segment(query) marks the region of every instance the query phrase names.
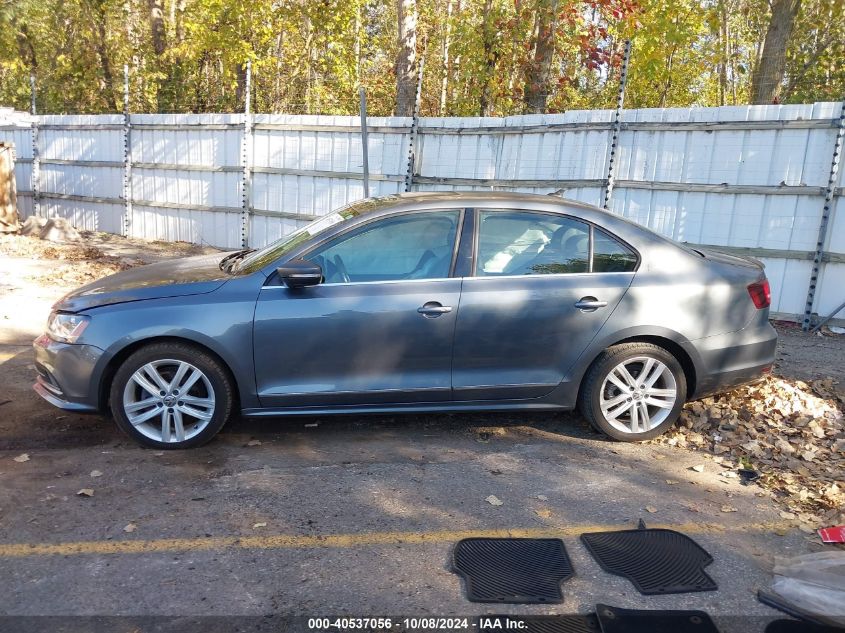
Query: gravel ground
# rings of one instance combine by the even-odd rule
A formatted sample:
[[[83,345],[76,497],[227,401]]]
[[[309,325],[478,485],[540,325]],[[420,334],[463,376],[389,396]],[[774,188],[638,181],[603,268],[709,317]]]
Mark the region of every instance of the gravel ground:
[[[139,448],[122,436],[107,418],[64,413],[43,402],[29,389],[33,378],[30,341],[41,332],[50,304],[73,285],[49,279],[57,263],[6,248],[0,280],[0,525],[0,630],[57,627],[56,621],[8,619],[12,616],[141,616],[392,615],[587,612],[597,603],[644,609],[702,608],[715,617],[722,631],[756,631],[778,614],[755,600],[756,589],[768,586],[774,557],[816,551],[822,546],[781,518],[782,507],[767,491],[718,476],[723,468],[705,452],[665,445],[612,443],[592,432],[577,415],[502,414],[377,416],[261,421],[235,420],[208,446],[191,451],[162,453]],[[466,602],[460,580],[447,567],[452,546],[463,536],[503,533],[562,536],[573,562],[576,575],[563,585],[563,605],[488,605]],[[715,560],[707,570],[720,587],[717,592],[644,597],[626,580],[603,572],[578,541],[578,533],[634,525],[640,517],[649,524],[678,526],[706,548]],[[791,326],[780,326],[779,374],[802,379],[845,375],[845,337],[813,337]],[[147,261],[195,252],[194,247],[153,245],[101,236],[95,246],[106,256]],[[119,630],[122,621],[72,621],[82,630]],[[267,619],[238,620],[241,630],[265,630]],[[188,621],[159,621],[157,630],[189,630]],[[195,630],[213,631],[215,621],[205,620]],[[496,507],[484,500],[491,494],[504,502]],[[91,498],[76,494],[85,487],[94,490]],[[29,461],[14,461],[25,452]]]

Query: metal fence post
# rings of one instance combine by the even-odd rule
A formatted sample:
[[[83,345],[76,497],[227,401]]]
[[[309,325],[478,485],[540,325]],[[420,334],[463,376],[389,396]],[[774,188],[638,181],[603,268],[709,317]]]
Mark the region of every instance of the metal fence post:
[[[423,74],[424,70],[425,56],[420,57],[420,63],[413,115],[409,141],[409,150],[408,163],[405,181],[405,191],[408,192],[412,190],[414,177],[417,165],[417,150],[416,146],[418,135],[419,116]]]
[[[251,62],[249,59],[246,63],[245,92],[242,149],[241,161],[242,165],[242,203],[241,226],[241,248],[248,248],[250,239],[250,218],[252,207],[252,176],[251,172],[252,132],[251,105]]]
[[[124,164],[123,185],[124,208],[123,229],[123,234],[125,238],[130,236],[133,208],[132,158],[131,135],[130,106],[129,97],[130,99],[129,67],[127,63],[124,67],[124,87],[123,112],[124,124],[123,128],[124,136],[124,149],[123,160]]]
[[[624,46],[624,51],[620,77],[619,87],[612,131],[607,175],[603,206],[604,209],[609,210],[614,183],[614,177],[616,153],[620,129],[621,129],[621,115],[624,104],[624,100],[628,74],[628,67],[631,50],[631,40],[626,40]]]
[[[368,150],[367,110],[365,87],[359,86],[360,110],[361,139],[362,147],[362,160],[364,197],[367,198],[370,196],[369,189],[369,173]]]
[[[41,216],[40,199],[40,165],[39,142],[39,129],[37,117],[36,102],[36,79],[33,72],[30,76],[31,101],[30,105],[31,123],[32,156],[31,173],[31,187],[33,199],[33,215],[37,216]]]
[[[843,148],[843,137],[845,137],[845,97],[843,97],[834,144],[833,154],[827,187],[825,191],[824,205],[820,222],[817,243],[814,256],[805,307],[802,329],[806,331],[810,329],[812,318],[816,287],[823,262],[827,230],[831,213],[833,208],[837,177]]]

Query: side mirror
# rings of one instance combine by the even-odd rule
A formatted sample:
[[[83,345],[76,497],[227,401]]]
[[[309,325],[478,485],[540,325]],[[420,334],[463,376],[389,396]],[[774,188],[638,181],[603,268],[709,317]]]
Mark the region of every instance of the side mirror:
[[[282,281],[290,288],[299,288],[321,284],[323,277],[323,273],[322,269],[318,264],[302,259],[294,259],[277,268],[277,273]]]

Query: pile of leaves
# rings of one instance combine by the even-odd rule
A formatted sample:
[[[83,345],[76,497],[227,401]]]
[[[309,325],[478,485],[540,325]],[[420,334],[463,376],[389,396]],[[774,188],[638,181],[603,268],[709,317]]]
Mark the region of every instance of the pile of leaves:
[[[845,520],[845,389],[831,378],[806,382],[769,376],[763,382],[687,404],[675,429],[654,441],[710,452],[729,472],[752,471],[760,477],[755,481],[788,507],[782,516],[816,527]]]

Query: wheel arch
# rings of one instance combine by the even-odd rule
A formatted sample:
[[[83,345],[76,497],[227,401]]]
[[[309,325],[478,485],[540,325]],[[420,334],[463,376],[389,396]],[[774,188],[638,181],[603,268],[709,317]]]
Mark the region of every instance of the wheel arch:
[[[687,341],[682,336],[670,330],[661,329],[661,331],[646,330],[621,332],[618,336],[594,342],[581,358],[574,368],[571,378],[577,385],[573,395],[579,395],[587,373],[603,352],[614,345],[637,342],[651,343],[665,349],[676,358],[683,369],[687,385],[687,400],[696,392],[697,384],[700,374],[700,360],[693,357],[689,349],[682,344]]]
[[[241,396],[239,384],[229,364],[220,354],[210,347],[196,340],[185,337],[169,335],[161,335],[141,339],[133,341],[116,351],[109,359],[102,371],[98,387],[97,402],[98,408],[102,411],[107,412],[109,408],[109,395],[114,377],[120,367],[127,358],[140,349],[153,344],[164,343],[177,343],[187,345],[201,350],[211,356],[220,363],[232,384],[235,399],[232,410],[236,412],[240,409]]]

